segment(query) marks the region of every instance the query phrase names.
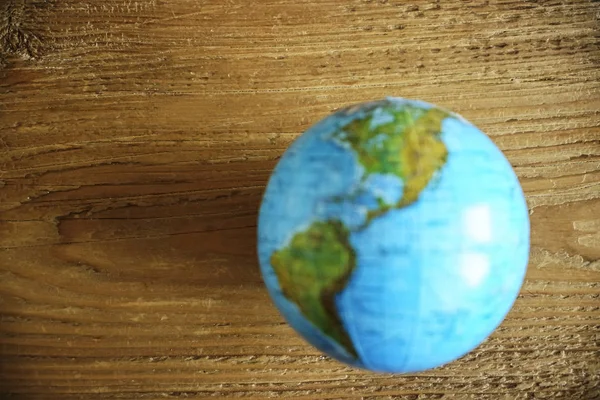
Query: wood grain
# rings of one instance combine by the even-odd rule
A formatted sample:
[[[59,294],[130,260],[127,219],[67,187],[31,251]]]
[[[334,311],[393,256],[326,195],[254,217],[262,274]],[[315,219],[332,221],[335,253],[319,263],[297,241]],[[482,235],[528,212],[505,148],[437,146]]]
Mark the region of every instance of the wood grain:
[[[173,2],[154,0],[2,0],[0,14],[0,395],[22,399],[146,399],[221,398],[393,399],[599,399],[600,395],[600,9],[597,1],[529,1],[259,0],[180,0]],[[424,99],[460,113],[488,133],[512,162],[526,191],[532,222],[532,252],[527,279],[516,305],[503,325],[478,350],[443,368],[411,376],[379,375],[347,368],[322,356],[293,333],[270,303],[258,271],[255,251],[257,207],[269,173],[288,144],[312,123],[342,106],[387,95]]]

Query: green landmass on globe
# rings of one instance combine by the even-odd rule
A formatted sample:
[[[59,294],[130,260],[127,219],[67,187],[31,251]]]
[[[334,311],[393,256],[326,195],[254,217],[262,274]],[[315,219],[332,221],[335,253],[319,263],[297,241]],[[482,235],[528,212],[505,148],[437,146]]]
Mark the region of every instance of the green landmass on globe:
[[[297,304],[303,314],[326,334],[340,344],[352,355],[357,356],[351,339],[343,328],[334,303],[335,294],[343,289],[355,265],[354,252],[348,240],[349,233],[346,227],[339,221],[320,221],[312,224],[306,231],[296,234],[286,248],[273,254],[271,261],[276,273],[284,295]]]
[[[352,149],[364,169],[361,184],[372,174],[390,174],[403,181],[403,194],[396,203],[388,204],[381,198],[377,198],[377,208],[368,211],[364,224],[354,230],[365,229],[372,220],[392,210],[408,206],[417,200],[421,192],[446,162],[448,152],[440,136],[442,121],[452,115],[437,108],[426,109],[406,104],[399,107],[392,104],[382,107],[382,111],[390,115],[393,120],[373,126],[373,110],[369,110],[366,117],[354,120],[334,132],[332,139]],[[296,233],[285,247],[274,252],[270,260],[284,296],[297,305],[305,317],[325,334],[339,344],[354,358],[358,358],[357,352],[342,323],[335,304],[335,296],[344,289],[356,266],[355,253],[349,241],[351,230],[339,219],[313,222],[306,230]],[[331,201],[340,201],[339,196]]]

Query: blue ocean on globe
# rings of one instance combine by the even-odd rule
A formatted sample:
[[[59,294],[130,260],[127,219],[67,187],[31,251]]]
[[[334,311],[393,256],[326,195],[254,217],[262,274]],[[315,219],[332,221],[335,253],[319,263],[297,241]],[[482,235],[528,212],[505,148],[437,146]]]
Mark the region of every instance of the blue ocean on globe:
[[[436,367],[457,359],[479,345],[501,323],[516,299],[525,275],[529,251],[529,224],[528,211],[518,179],[506,158],[488,137],[460,116],[420,101],[388,98],[341,110],[316,124],[299,137],[284,154],[272,174],[264,195],[258,221],[258,252],[263,277],[274,303],[292,327],[314,346],[334,358],[353,366],[381,372],[409,373]]]

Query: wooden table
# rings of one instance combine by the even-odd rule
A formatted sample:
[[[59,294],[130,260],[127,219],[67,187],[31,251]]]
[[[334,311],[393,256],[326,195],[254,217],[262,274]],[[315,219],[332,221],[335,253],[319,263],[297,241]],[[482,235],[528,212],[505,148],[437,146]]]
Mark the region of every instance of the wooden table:
[[[253,0],[87,0],[3,0],[0,9],[0,393],[17,399],[154,399],[221,398],[392,399],[591,399],[600,397],[600,5],[593,1],[545,1]],[[259,275],[255,252],[257,207],[271,170],[288,144],[311,124],[339,107],[387,95],[424,99],[459,112],[489,134],[513,164],[527,195],[532,224],[532,250],[527,279],[516,305],[503,325],[477,350],[446,367],[411,376],[378,375],[349,368],[328,359],[297,337],[272,306]]]

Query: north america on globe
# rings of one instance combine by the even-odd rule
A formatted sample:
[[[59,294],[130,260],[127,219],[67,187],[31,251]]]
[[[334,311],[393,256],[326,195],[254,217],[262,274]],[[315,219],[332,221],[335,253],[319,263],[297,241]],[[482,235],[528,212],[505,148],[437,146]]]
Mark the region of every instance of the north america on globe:
[[[448,150],[441,138],[442,121],[454,116],[436,107],[426,108],[408,103],[400,104],[390,103],[367,111],[363,117],[355,119],[333,131],[326,139],[352,152],[360,168],[361,176],[350,192],[324,199],[324,218],[315,221],[295,233],[286,245],[275,250],[270,257],[270,263],[276,275],[283,295],[297,306],[306,319],[345,350],[354,359],[359,358],[359,354],[349,334],[344,327],[336,302],[336,297],[346,286],[357,266],[356,252],[351,243],[350,235],[367,229],[375,219],[385,217],[388,212],[409,206],[418,200],[420,194],[445,164],[448,156]],[[359,217],[359,223],[350,224],[343,217],[344,206],[357,206],[364,211]],[[398,189],[398,195],[394,196],[380,191],[372,184],[374,179],[385,179]]]

